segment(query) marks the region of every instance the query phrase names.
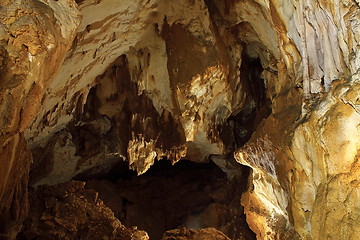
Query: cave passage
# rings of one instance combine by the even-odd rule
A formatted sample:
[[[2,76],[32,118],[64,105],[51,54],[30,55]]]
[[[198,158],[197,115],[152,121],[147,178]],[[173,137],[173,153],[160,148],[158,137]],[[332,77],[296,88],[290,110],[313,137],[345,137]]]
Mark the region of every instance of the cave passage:
[[[240,201],[241,193],[245,191],[249,170],[243,166],[243,172],[231,181],[227,179],[226,175],[218,166],[211,162],[207,163],[198,163],[182,160],[174,165],[167,160],[159,160],[145,174],[138,176],[131,170],[126,170],[125,164],[120,164],[112,170],[106,178],[101,180],[88,180],[86,186],[99,192],[99,196],[113,211],[116,217],[126,226],[135,226],[147,232],[152,240],[160,239],[165,231],[180,227],[184,227],[192,229],[213,227],[223,232],[232,239],[255,239],[255,235],[247,225]]]
[[[251,137],[259,123],[270,113],[270,105],[266,95],[266,88],[261,75],[263,69],[259,59],[249,57],[244,52],[241,66],[239,66],[241,74],[239,80],[244,84],[244,88],[247,94],[246,103],[239,112],[235,113],[229,117],[227,122],[218,127],[219,132],[224,143],[227,147],[227,154],[209,156],[209,163],[198,163],[182,160],[173,165],[169,159],[156,160],[154,165],[143,175],[137,176],[136,172],[129,169],[128,161],[121,161],[108,173],[109,169],[93,174],[90,169],[77,175],[72,180],[86,181],[86,188],[99,192],[99,197],[113,212],[116,217],[127,227],[136,226],[149,234],[151,240],[159,240],[166,231],[183,227],[190,229],[213,227],[224,233],[232,240],[256,239],[255,235],[249,228],[240,201],[242,193],[246,190],[250,169],[237,163],[232,156],[235,150],[244,145]],[[104,134],[91,124],[99,119],[100,123],[110,123],[110,121],[98,112],[99,104],[98,99],[95,95],[96,90],[92,90],[85,108],[86,112],[79,116],[83,124],[69,126],[77,149],[77,155],[87,157],[91,153],[104,151],[104,149],[116,149],[114,129],[109,127],[109,131]],[[32,219],[28,219],[27,231],[32,228]],[[97,148],[101,143],[107,148]],[[31,211],[36,215],[38,210]],[[171,135],[172,140],[177,138]],[[37,200],[29,199],[35,203]]]
[[[270,102],[266,95],[266,87],[263,80],[261,76],[263,69],[261,62],[259,58],[252,58],[246,54],[245,50],[242,55],[242,62],[240,68],[240,79],[244,84],[247,95],[246,104],[241,111],[237,114],[230,117],[228,121],[232,122],[234,132],[235,148],[241,147],[247,142],[248,142],[259,123],[271,113],[271,109]]]
[[[240,74],[240,80],[246,93],[245,98],[246,96],[245,105],[240,110],[235,112],[228,117],[226,123],[218,126],[218,130],[221,138],[225,145],[226,145],[230,155],[239,148],[243,146],[248,142],[260,123],[271,114],[271,102],[267,93],[268,89],[261,75],[264,70],[260,59],[258,58],[251,57],[247,54],[247,50],[243,50],[241,65],[239,66]]]
[[[258,125],[270,112],[270,104],[266,94],[266,87],[261,76],[263,70],[261,62],[258,58],[252,58],[244,53],[240,70],[240,79],[246,92],[246,103],[239,112],[233,114],[218,129],[222,139],[227,148],[227,155],[210,155],[208,163],[198,163],[182,160],[172,165],[170,159],[156,160],[154,165],[143,175],[137,176],[136,172],[129,169],[129,162],[121,161],[110,170],[94,174],[90,171],[81,173],[74,177],[73,180],[86,181],[86,189],[94,189],[106,206],[110,208],[123,225],[129,228],[135,226],[149,234],[151,240],[160,240],[166,231],[183,227],[193,229],[213,227],[227,235],[232,240],[256,239],[255,235],[249,228],[240,202],[242,193],[246,190],[250,169],[237,163],[233,157],[234,151],[248,142]],[[71,126],[73,139],[77,146],[78,155],[86,156],[96,148],[99,153],[106,148],[97,148],[101,139],[106,147],[116,149],[113,139],[116,139],[111,131],[103,135],[93,127],[92,122],[103,116],[98,112],[99,102],[95,95],[95,90],[92,90],[88,102],[85,106],[86,114],[80,116],[84,124]],[[26,232],[33,227],[29,218]],[[100,118],[106,123],[111,121]],[[36,208],[32,213],[37,215]],[[46,205],[49,200],[44,199]],[[172,140],[177,138],[171,135]]]

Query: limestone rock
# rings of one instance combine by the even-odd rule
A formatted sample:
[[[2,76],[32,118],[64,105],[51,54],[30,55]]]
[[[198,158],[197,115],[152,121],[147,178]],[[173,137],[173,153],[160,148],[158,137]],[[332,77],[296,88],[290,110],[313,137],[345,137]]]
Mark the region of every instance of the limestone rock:
[[[359,167],[359,158],[360,134],[359,130],[360,114],[358,109],[360,93],[360,84],[355,80],[357,76],[353,76],[352,80],[347,82],[340,82],[332,88],[328,95],[312,112],[304,123],[296,128],[291,148],[295,161],[295,170],[290,180],[294,187],[290,193],[294,203],[292,209],[296,229],[304,236],[346,239],[356,239],[360,229],[356,223],[360,218],[359,210],[360,206],[359,200],[360,187],[358,181],[360,176]],[[311,230],[305,227],[311,225]]]

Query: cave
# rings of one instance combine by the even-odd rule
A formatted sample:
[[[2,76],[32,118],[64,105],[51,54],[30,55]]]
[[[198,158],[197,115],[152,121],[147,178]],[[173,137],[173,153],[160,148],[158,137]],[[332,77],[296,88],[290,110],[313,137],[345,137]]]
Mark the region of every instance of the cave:
[[[179,240],[298,239],[356,239],[360,233],[359,222],[360,82],[360,54],[359,47],[360,5],[358,0],[305,1],[289,0],[180,0],[175,2],[162,0],[130,1],[101,0],[2,0],[0,7],[0,239],[67,239]]]
[[[230,181],[225,172],[212,162],[206,163],[196,163],[186,160],[182,160],[172,165],[168,159],[158,160],[144,175],[137,176],[135,172],[127,169],[127,165],[123,163],[118,164],[104,179],[94,180],[87,180],[86,188],[93,189],[99,192],[99,196],[113,211],[116,217],[127,227],[136,226],[149,234],[150,239],[159,240],[166,231],[182,227],[192,229],[207,228],[211,227],[220,230],[232,239],[256,239],[254,234],[248,227],[243,210],[239,205],[241,194],[246,188],[250,169],[246,168],[239,169],[238,175]],[[238,186],[235,192],[233,186]]]
[[[106,159],[114,163],[109,167],[99,170],[99,165],[75,175],[71,180],[86,182],[84,188],[98,192],[100,198],[112,211],[117,219],[127,228],[134,226],[146,232],[151,240],[161,240],[166,231],[181,228],[192,229],[213,228],[219,230],[231,239],[256,239],[255,235],[248,226],[243,207],[239,204],[241,200],[241,195],[248,187],[248,179],[252,169],[238,164],[231,154],[236,149],[245,145],[261,121],[268,116],[271,110],[266,95],[266,88],[260,74],[263,70],[259,59],[251,58],[244,52],[240,68],[241,75],[239,81],[243,82],[247,93],[246,104],[240,112],[230,116],[216,128],[224,142],[227,151],[224,155],[212,154],[204,161],[199,162],[182,159],[178,162],[173,159],[155,159],[153,165],[144,173],[139,176],[136,170],[129,169],[129,162],[122,158],[112,156]],[[104,122],[108,124],[117,121],[108,115],[101,114],[101,97],[99,93],[103,89],[110,89],[109,82],[103,82],[99,80],[99,84],[91,88],[81,112],[64,130],[71,134],[65,138],[71,137],[73,143],[76,147],[75,156],[80,156],[84,158],[94,155],[99,157],[98,153],[103,154],[105,148],[110,151],[116,148],[111,141],[122,137],[115,127],[109,127],[106,134],[102,133],[100,125]],[[147,127],[157,128],[163,116],[153,115],[155,111],[149,100],[145,96],[134,94],[138,91],[137,86],[131,83],[130,76],[127,67],[127,56],[122,55],[114,63],[99,79],[103,76],[114,77],[116,82],[120,84],[117,88],[117,92],[109,96],[108,101],[119,101],[119,96],[128,94],[132,100],[124,102],[125,110],[121,111],[122,124],[131,124],[127,115],[141,107],[148,106],[142,112],[154,118],[154,122],[147,123]],[[25,220],[23,229],[19,234],[17,239],[33,239],[36,231],[39,235],[38,239],[45,236],[49,238],[46,228],[42,223],[34,224],[38,209],[34,210],[30,207],[45,199],[45,205],[47,197],[40,199],[36,190],[40,186],[36,183],[42,176],[38,173],[43,173],[49,166],[47,150],[34,149],[32,155],[42,160],[31,166],[29,183],[35,187],[31,189],[29,200],[30,204],[29,217]],[[165,133],[170,146],[177,142],[178,135]],[[131,101],[140,101],[140,105],[130,104]],[[137,130],[145,126],[136,126]],[[54,147],[47,145],[47,149]]]

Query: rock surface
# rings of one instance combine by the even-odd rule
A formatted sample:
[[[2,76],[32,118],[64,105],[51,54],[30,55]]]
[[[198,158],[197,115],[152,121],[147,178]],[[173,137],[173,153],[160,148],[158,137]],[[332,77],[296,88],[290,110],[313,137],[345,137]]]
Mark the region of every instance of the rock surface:
[[[143,175],[157,159],[165,157],[174,163],[185,157],[193,161],[204,162],[210,156],[224,169],[229,168],[228,176],[235,175],[228,161],[236,148],[235,157],[238,162],[251,167],[250,187],[242,198],[249,225],[259,239],[355,239],[360,233],[359,139],[360,25],[360,8],[358,0],[304,1],[286,0],[181,0],[176,2],[161,0],[140,0],[128,1],[104,0],[2,0],[0,6],[0,166],[0,238],[13,239],[20,230],[28,209],[27,188],[29,177],[31,186],[66,182],[75,177],[91,177],[105,174],[122,159],[128,161],[130,168]]]
[[[31,148],[41,153],[34,157],[36,166],[47,176],[36,180],[34,184],[55,183],[67,181],[78,174],[86,171],[95,172],[105,171],[121,159],[127,159],[131,168],[142,174],[154,163],[156,158],[166,157],[175,162],[184,156],[194,161],[203,161],[209,154],[223,154],[229,152],[219,135],[216,126],[221,125],[232,112],[240,110],[245,101],[242,84],[236,76],[237,63],[232,63],[228,54],[228,47],[216,33],[216,28],[210,20],[206,4],[201,1],[183,1],[175,4],[165,1],[134,1],[127,3],[115,1],[101,1],[95,4],[90,1],[81,2],[79,8],[83,18],[72,46],[61,68],[49,86],[48,91],[52,93],[44,98],[42,108],[25,133]],[[237,44],[233,50],[241,52],[241,46]],[[51,171],[60,168],[64,171]],[[44,160],[44,150],[47,154]]]
[[[32,160],[31,154],[24,136],[24,131],[40,110],[46,89],[54,74],[58,71],[63,60],[72,43],[78,25],[80,21],[80,15],[74,2],[70,1],[51,2],[50,4],[45,4],[40,1],[23,0],[11,1],[4,0],[0,4],[0,77],[1,81],[0,88],[0,145],[0,163],[1,167],[0,188],[0,238],[13,239],[21,228],[21,224],[27,213],[28,206],[27,195],[27,189],[29,174],[29,167]]]
[[[149,238],[146,232],[135,229],[128,229],[122,225],[118,219],[114,217],[113,212],[107,207],[103,203],[98,197],[98,193],[92,190],[84,189],[85,183],[77,181],[72,181],[67,183],[50,186],[42,186],[30,194],[30,207],[29,215],[25,222],[23,230],[20,235],[20,239],[57,239],[61,240],[80,239],[105,239],[144,240],[148,240]]]
[[[1,165],[0,172],[1,179],[0,186],[0,239],[14,239],[19,231],[21,230],[21,225],[28,213],[29,204],[28,201],[28,175],[30,164],[32,160],[31,152],[28,148],[23,134],[16,134],[6,139],[5,137],[1,138],[3,145],[0,157],[0,161]]]
[[[219,231],[214,228],[208,228],[197,230],[193,230],[191,229],[189,230],[185,228],[181,228],[181,229],[172,230],[165,233],[162,239],[163,240],[172,240],[176,239],[177,240],[229,240],[229,238],[225,235]]]

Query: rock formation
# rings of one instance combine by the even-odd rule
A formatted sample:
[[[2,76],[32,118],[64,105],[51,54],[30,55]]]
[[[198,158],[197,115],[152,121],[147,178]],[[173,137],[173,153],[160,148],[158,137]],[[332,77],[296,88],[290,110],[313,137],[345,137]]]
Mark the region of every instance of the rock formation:
[[[120,1],[114,0],[1,0],[0,5],[0,160],[0,239],[14,239],[21,230],[29,209],[28,186],[35,187],[45,184],[51,185],[68,182],[74,178],[91,178],[105,175],[119,162],[126,161],[129,168],[143,175],[158,159],[165,158],[174,163],[184,158],[197,162],[214,161],[231,177],[237,174],[236,161],[253,169],[249,178],[249,187],[242,197],[248,224],[258,239],[356,239],[360,234],[360,188],[359,184],[360,112],[360,0],[303,1],[291,0],[181,0],[177,1],[149,0]],[[213,230],[204,230],[209,235]]]
[[[30,203],[31,205],[28,217],[24,224],[24,228],[19,237],[22,239],[56,239],[68,240],[69,239],[115,239],[138,240],[149,240],[148,234],[143,231],[135,229],[126,229],[114,215],[112,211],[103,204],[95,191],[84,189],[85,182],[79,182],[71,181],[71,182],[50,186],[43,186],[31,193],[32,195]]]
[[[173,230],[166,232],[163,237],[162,240],[170,240],[174,239],[183,240],[229,240],[229,238],[227,237],[222,233],[213,228],[208,228],[197,230],[189,230],[185,229]]]

